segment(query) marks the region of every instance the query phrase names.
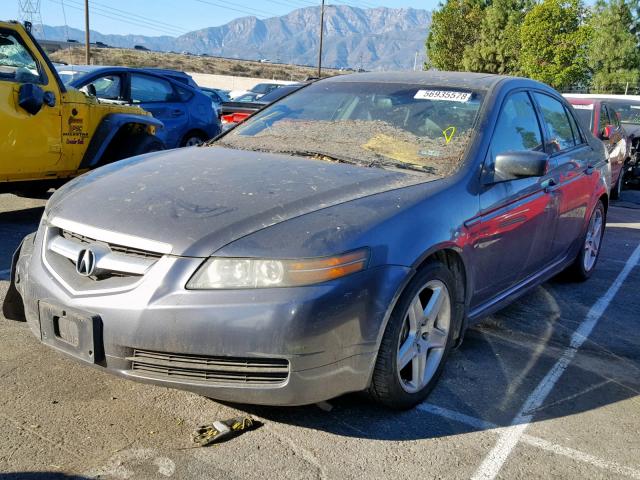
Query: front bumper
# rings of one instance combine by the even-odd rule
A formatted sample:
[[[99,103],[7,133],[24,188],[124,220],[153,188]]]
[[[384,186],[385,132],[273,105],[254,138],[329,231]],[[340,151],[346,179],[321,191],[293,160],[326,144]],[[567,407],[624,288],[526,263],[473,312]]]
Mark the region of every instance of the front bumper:
[[[90,364],[131,379],[190,391],[213,398],[233,402],[275,405],[302,405],[329,399],[348,392],[366,389],[369,384],[383,328],[399,288],[409,272],[407,268],[398,266],[373,268],[330,283],[306,287],[244,290],[192,291],[183,287],[204,259],[165,256],[154,269],[128,290],[103,293],[72,292],[52,274],[42,262],[42,234],[35,237],[27,237],[23,243],[12,274],[13,283],[23,302],[25,317],[33,333],[44,343]],[[237,359],[248,364],[254,360],[287,363],[286,377],[275,382],[243,381],[185,375],[169,368],[151,370],[134,368],[134,357],[140,352],[156,352],[167,367],[203,358],[209,369],[217,362]],[[89,319],[92,340],[91,355],[79,347],[72,347],[57,337],[51,324],[52,315],[66,310]]]

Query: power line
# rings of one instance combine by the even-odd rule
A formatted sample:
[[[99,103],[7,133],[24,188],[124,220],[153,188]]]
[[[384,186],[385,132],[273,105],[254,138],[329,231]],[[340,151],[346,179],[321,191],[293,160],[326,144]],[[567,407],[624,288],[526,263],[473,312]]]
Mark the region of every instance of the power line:
[[[165,29],[152,26],[138,22],[117,17],[104,13],[94,12],[94,15],[100,16],[106,18],[120,22],[129,24],[140,27],[157,31],[172,36],[177,34],[171,33]],[[65,3],[66,7],[84,12],[84,7],[69,3]],[[72,0],[60,0],[62,3],[67,2],[74,1]],[[57,0],[49,0],[50,2],[58,4]]]
[[[263,18],[266,16],[275,16],[273,13],[258,9],[251,9],[244,7],[241,9],[227,5],[221,4],[215,2],[203,0],[195,0],[197,2],[226,9],[245,14]]]
[[[101,12],[106,15],[117,15],[116,12],[120,12],[134,18],[130,21],[147,25],[151,28],[158,29],[162,31],[167,31],[167,29],[175,34],[181,34],[186,33],[187,30],[155,20],[146,18],[136,14],[122,10],[117,9],[106,6],[95,6],[97,5],[102,5],[92,0],[91,5],[92,5],[91,10]],[[64,0],[62,1],[70,2],[78,6],[83,6],[82,0]]]

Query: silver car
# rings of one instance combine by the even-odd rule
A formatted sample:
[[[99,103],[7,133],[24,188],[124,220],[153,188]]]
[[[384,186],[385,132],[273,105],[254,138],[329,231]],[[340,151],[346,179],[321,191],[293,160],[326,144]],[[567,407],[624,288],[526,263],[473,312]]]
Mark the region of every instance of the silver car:
[[[356,74],[318,81],[269,106],[207,146],[145,155],[109,165],[71,181],[51,197],[37,232],[25,238],[14,259],[11,286],[3,307],[6,317],[27,321],[34,334],[45,344],[82,361],[128,378],[192,391],[218,399],[250,403],[291,405],[312,403],[353,391],[368,390],[374,399],[393,408],[408,408],[423,400],[435,384],[451,349],[460,344],[466,327],[565,269],[577,280],[587,279],[595,268],[603,235],[609,187],[604,146],[576,122],[573,111],[559,94],[543,84],[526,79],[478,74],[420,72],[396,74]]]

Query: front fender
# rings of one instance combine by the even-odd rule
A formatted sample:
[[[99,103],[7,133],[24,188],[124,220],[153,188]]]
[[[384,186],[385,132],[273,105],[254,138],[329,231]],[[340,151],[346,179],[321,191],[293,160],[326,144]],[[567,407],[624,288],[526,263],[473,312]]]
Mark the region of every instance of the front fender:
[[[105,116],[97,128],[91,140],[80,165],[79,169],[89,169],[97,166],[102,158],[110,143],[123,125],[130,124],[141,124],[158,128],[164,128],[164,124],[159,120],[150,116],[121,113],[113,113]]]

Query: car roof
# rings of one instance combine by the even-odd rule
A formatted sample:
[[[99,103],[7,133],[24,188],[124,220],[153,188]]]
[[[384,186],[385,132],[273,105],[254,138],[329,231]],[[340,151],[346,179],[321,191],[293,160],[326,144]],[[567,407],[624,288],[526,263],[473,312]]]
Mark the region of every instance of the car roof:
[[[538,82],[522,78],[503,75],[463,72],[425,71],[419,72],[370,72],[339,75],[321,80],[323,83],[328,82],[363,82],[386,83],[415,84],[424,84],[445,85],[449,87],[488,90],[500,82],[512,80],[527,81],[536,84],[543,85]]]

